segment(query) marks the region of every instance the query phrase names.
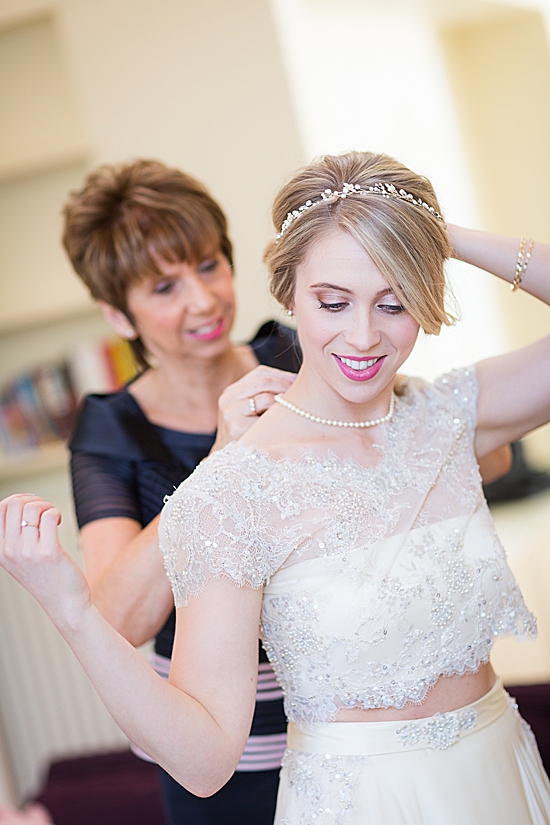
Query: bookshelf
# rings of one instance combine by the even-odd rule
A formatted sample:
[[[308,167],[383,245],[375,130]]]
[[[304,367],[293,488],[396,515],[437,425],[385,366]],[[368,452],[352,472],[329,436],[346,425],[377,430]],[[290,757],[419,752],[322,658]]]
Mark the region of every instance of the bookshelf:
[[[24,478],[29,482],[35,475],[66,470],[69,452],[60,439],[67,436],[73,425],[77,401],[88,392],[111,392],[130,379],[136,370],[128,343],[115,337],[97,309],[93,311],[54,321],[49,320],[0,335],[0,441],[5,449],[0,454],[0,483],[8,495]],[[45,374],[46,386],[39,382]],[[61,386],[56,382],[61,377]]]

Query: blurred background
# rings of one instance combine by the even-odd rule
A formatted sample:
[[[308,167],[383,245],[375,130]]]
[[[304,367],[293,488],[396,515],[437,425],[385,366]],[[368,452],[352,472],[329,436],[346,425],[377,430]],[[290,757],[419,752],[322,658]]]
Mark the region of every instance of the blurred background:
[[[93,165],[139,157],[158,158],[202,179],[227,211],[235,244],[239,308],[235,338],[245,340],[263,319],[282,316],[268,295],[260,256],[271,234],[270,201],[278,186],[295,168],[321,153],[365,149],[388,152],[433,180],[448,221],[550,242],[550,0],[383,0],[83,0],[0,0],[0,440],[0,497],[28,489],[53,501],[64,513],[63,540],[79,559],[63,441],[75,393],[113,388],[128,376],[127,354],[112,337],[65,258],[59,242],[61,204]],[[0,570],[0,804],[17,804],[38,794],[51,760],[124,748],[126,742],[67,649],[30,598]],[[441,372],[528,343],[550,330],[550,309],[480,272],[453,262],[448,271],[462,321],[436,341],[424,337],[404,370],[432,378]],[[550,683],[550,494],[543,492],[493,507],[498,527],[530,607],[539,614],[540,636],[536,644],[498,643],[494,662],[509,683]],[[550,469],[550,430],[547,426],[524,440],[525,459],[534,472]],[[38,392],[51,408],[47,422],[28,424],[29,397]]]

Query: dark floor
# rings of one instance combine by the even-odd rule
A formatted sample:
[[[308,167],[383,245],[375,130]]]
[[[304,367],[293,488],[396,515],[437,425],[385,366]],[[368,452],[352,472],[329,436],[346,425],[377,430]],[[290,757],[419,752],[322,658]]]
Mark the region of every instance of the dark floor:
[[[55,825],[166,825],[161,803],[157,770],[156,766],[143,761],[129,751],[123,751],[60,761],[51,765],[44,790],[37,800],[45,806],[51,815]]]

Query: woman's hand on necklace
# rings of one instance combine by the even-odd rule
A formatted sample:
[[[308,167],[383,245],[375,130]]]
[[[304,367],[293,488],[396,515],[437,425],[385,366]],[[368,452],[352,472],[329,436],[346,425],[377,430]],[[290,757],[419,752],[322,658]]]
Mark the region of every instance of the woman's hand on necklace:
[[[280,370],[263,365],[259,365],[233,384],[226,388],[220,397],[218,408],[219,409],[217,435],[212,452],[221,449],[230,442],[238,439],[246,433],[255,422],[257,418],[273,405],[275,395],[286,392],[296,378],[296,374]]]

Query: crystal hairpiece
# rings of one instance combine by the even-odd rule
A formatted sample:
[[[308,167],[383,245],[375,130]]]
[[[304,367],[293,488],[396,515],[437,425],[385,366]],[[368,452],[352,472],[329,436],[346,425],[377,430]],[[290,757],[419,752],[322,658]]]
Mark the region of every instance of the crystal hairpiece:
[[[425,210],[440,223],[444,224],[444,219],[432,206],[420,199],[415,198],[412,194],[403,189],[398,189],[391,183],[380,182],[368,187],[364,188],[357,184],[344,183],[341,191],[334,191],[328,188],[321,193],[321,198],[317,200],[308,200],[297,209],[288,213],[276,237],[277,241],[282,237],[290,225],[304,214],[309,209],[322,203],[329,203],[345,199],[351,195],[364,195],[375,194],[387,198],[401,199],[417,207]]]

